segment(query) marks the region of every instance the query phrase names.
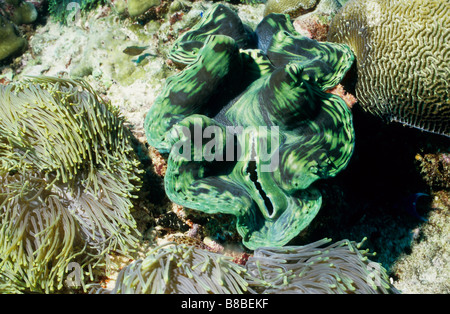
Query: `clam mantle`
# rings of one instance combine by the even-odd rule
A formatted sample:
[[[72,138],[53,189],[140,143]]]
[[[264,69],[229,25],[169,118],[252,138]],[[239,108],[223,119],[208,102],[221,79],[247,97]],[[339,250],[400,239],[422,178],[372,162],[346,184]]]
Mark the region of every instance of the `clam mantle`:
[[[237,218],[237,230],[242,237],[244,245],[251,249],[263,246],[281,246],[286,244],[310,223],[321,207],[321,193],[311,184],[317,180],[334,176],[346,166],[352,154],[354,143],[354,134],[351,112],[342,99],[325,91],[337,85],[351,66],[354,56],[349,47],[343,44],[321,43],[299,35],[294,29],[287,14],[271,14],[264,18],[254,32],[245,26],[231,9],[223,5],[215,5],[207,12],[199,23],[175,42],[170,57],[175,62],[184,66],[182,71],[167,79],[165,86],[146,116],[145,126],[148,143],[162,152],[169,152],[168,167],[165,178],[165,189],[170,199],[176,203],[201,212],[234,214]],[[237,132],[230,136],[230,128]],[[203,134],[200,139],[192,134]],[[204,141],[206,132],[210,139]]]

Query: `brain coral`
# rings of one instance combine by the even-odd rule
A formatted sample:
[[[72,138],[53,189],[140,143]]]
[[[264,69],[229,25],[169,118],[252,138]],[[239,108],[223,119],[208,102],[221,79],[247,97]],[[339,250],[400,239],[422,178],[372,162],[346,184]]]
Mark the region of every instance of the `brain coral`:
[[[396,121],[429,131],[450,136],[450,69],[449,65],[450,55],[450,2],[446,0],[355,0],[348,3],[335,17],[330,27],[329,40],[348,44],[354,51],[357,61],[357,75],[356,96],[364,109],[390,121]]]
[[[6,59],[6,58],[23,51],[27,44],[27,41],[18,34],[18,32],[13,24],[0,14],[0,60]]]

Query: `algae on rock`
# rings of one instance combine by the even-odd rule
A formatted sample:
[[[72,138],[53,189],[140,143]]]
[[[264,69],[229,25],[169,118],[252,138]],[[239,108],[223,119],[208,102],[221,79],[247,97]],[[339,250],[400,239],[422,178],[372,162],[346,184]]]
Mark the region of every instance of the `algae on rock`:
[[[388,121],[394,121],[431,132],[450,136],[450,28],[450,2],[446,0],[355,0],[348,3],[333,19],[328,37],[329,41],[348,44],[356,54],[357,68],[356,96],[363,109]]]
[[[25,38],[21,37],[14,25],[4,17],[0,15],[0,61],[14,55],[23,52],[23,51],[27,45]]]

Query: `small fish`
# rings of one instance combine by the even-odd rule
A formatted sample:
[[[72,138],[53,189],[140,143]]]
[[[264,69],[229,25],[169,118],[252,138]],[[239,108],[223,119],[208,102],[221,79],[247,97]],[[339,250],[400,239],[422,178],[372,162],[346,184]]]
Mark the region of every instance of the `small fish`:
[[[132,62],[136,63],[136,65],[142,62],[146,57],[151,56],[156,57],[156,55],[154,54],[147,53],[140,55],[138,58],[131,60]]]
[[[139,55],[144,51],[150,47],[148,46],[131,46],[124,49],[123,52],[124,53],[131,56],[135,56]]]

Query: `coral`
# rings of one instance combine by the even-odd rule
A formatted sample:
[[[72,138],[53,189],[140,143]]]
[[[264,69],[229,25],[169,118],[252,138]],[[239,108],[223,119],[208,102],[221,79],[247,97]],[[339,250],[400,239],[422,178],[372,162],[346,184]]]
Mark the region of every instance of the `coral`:
[[[160,5],[161,1],[159,0],[128,0],[127,3],[128,13],[132,16],[137,16],[142,14],[150,8],[154,6]]]
[[[29,2],[21,1],[15,5],[15,9],[13,14],[11,18],[14,23],[17,24],[30,24],[36,21],[38,14],[36,9],[33,3]]]
[[[13,24],[0,14],[0,60],[2,60],[19,53],[23,52],[25,47],[27,46],[27,42],[24,38],[20,36],[17,30]]]
[[[358,103],[357,102],[357,99],[351,94],[345,91],[345,90],[342,84],[339,84],[333,88],[326,91],[327,92],[331,93],[338,96],[343,99],[349,108],[352,108],[354,104]]]
[[[351,47],[356,55],[357,67],[356,97],[364,110],[390,121],[395,121],[424,130],[446,135],[450,135],[450,73],[449,69],[450,35],[450,2],[446,0],[419,1],[403,0],[398,1],[382,0],[355,0],[348,3],[335,17],[330,27],[329,41],[345,43]]]
[[[385,293],[398,293],[396,289],[390,285],[385,269],[380,264],[370,261],[367,256],[369,250],[360,250],[360,244],[347,240],[343,240],[324,247],[332,239],[324,239],[302,246],[288,246],[280,248],[258,248],[247,261],[246,266],[249,276],[257,278],[256,282],[249,280],[249,285],[260,293],[323,293],[330,294],[353,293],[362,294]]]
[[[320,0],[281,0],[283,1],[275,0],[268,0],[266,4],[266,8],[264,14],[267,15],[271,13],[279,13],[296,15],[300,15],[307,12],[314,10]]]
[[[143,48],[146,46],[130,45],[123,38],[127,33],[131,33],[137,37],[140,31],[121,27],[113,22],[113,16],[102,20],[91,21],[90,30],[84,32],[68,27],[63,30],[64,36],[58,37],[55,45],[60,45],[67,46],[67,48],[54,51],[42,43],[43,36],[31,39],[30,44],[34,50],[42,54],[42,59],[47,61],[52,58],[71,60],[71,64],[60,67],[58,71],[70,72],[70,77],[85,78],[90,75],[95,76],[95,81],[105,88],[109,89],[113,84],[117,83],[116,88],[124,88],[144,77],[146,72],[142,67],[142,63],[137,67],[133,62],[136,57],[129,54],[130,49],[132,54],[137,52],[132,46]],[[162,58],[154,56],[155,47],[153,46],[140,56],[147,56],[150,51],[153,57],[147,57],[154,65],[157,70]],[[152,33],[135,40],[133,43],[150,40]],[[125,102],[126,98],[116,100],[119,104]],[[52,53],[51,57],[45,53]]]
[[[77,262],[84,271],[100,265],[106,253],[112,250],[125,254],[131,251],[137,242],[136,224],[131,212],[133,195],[140,186],[140,175],[139,164],[128,141],[128,135],[116,108],[101,100],[85,82],[45,77],[39,77],[27,81],[0,85],[0,205],[0,273],[11,273],[20,278],[19,290],[51,292],[62,288],[70,262]]]
[[[264,3],[267,1],[265,0],[240,0],[241,3],[248,4],[253,4]]]
[[[326,41],[328,33],[329,25],[321,21],[320,17],[313,15],[315,16],[310,16],[300,19],[296,19],[293,24],[297,32],[309,38],[314,39],[318,41]]]
[[[31,24],[35,22],[37,18],[38,14],[37,6],[41,10],[41,4],[39,1],[27,0],[0,0],[0,16],[3,12],[3,14],[16,25],[25,24]]]
[[[165,179],[166,193],[172,201],[185,207],[212,214],[217,213],[232,214],[237,217],[237,230],[242,237],[244,245],[252,249],[262,246],[283,246],[309,224],[321,207],[321,194],[310,184],[319,179],[334,176],[347,165],[352,153],[354,140],[351,113],[342,99],[325,91],[337,85],[352,64],[353,56],[348,46],[317,42],[301,36],[296,33],[287,15],[270,14],[260,23],[254,34],[240,24],[234,12],[222,5],[215,5],[207,12],[200,24],[184,34],[174,45],[170,58],[186,65],[182,71],[168,78],[162,91],[147,114],[144,126],[149,144],[163,152],[170,152]],[[251,43],[250,38],[258,38],[257,49],[240,49],[239,43]],[[204,143],[202,138],[213,138],[215,143]],[[208,130],[214,134],[202,137]],[[218,20],[222,20],[221,27],[216,24]],[[228,134],[231,126],[234,133]],[[230,25],[228,31],[223,25]]]
[[[127,11],[127,1],[125,0],[110,0],[110,2],[111,6],[115,9],[118,14],[125,14]]]
[[[420,170],[424,180],[425,180],[428,185],[434,188],[438,188],[450,189],[450,153],[439,153],[435,154],[427,154],[423,155],[417,154],[416,159],[419,163]]]
[[[123,269],[119,273],[115,287],[111,292],[101,288],[92,290],[93,293],[131,294],[171,294],[175,293],[182,294],[203,294],[207,293],[222,294],[240,294],[248,290],[248,284],[243,277],[246,271],[243,267],[232,262],[230,257],[225,256],[182,244],[178,245],[169,242],[150,251],[144,259],[135,261]]]
[[[142,24],[146,24],[149,20],[160,19],[169,11],[169,6],[176,6],[176,4],[180,2],[180,0],[176,1],[147,0],[108,0],[110,4],[119,15],[126,17],[130,17],[134,20],[138,20]]]

